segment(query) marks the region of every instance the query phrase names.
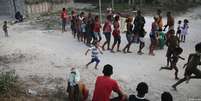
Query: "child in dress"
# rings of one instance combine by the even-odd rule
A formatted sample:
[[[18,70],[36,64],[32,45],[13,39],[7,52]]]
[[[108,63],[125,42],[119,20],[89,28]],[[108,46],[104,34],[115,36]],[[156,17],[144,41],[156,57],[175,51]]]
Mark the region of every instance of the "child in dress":
[[[186,18],[184,21],[184,24],[181,31],[181,42],[185,42],[186,40],[186,36],[188,33],[189,25],[188,24],[189,22]]]

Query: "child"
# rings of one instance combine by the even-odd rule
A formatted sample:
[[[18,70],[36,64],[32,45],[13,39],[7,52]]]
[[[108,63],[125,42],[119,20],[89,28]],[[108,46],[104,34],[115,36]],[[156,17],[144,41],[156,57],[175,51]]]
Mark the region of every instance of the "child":
[[[163,49],[165,44],[165,35],[162,30],[163,29],[159,29],[159,37],[158,35],[159,47],[161,49]]]
[[[189,21],[186,19],[184,19],[184,24],[181,31],[181,42],[185,42],[186,38],[186,36],[188,33],[189,26],[188,25]]]
[[[195,49],[196,53],[193,53],[189,55],[187,64],[184,65],[184,69],[186,67],[184,75],[184,78],[183,78],[178,81],[173,85],[172,86],[176,91],[176,88],[177,86],[185,81],[188,83],[190,79],[201,79],[201,71],[196,67],[199,65],[201,65],[201,60],[200,62],[201,56],[201,42],[197,44],[196,43]],[[195,76],[192,76],[193,73]]]
[[[160,70],[164,69],[169,70],[175,69],[175,79],[178,80],[179,79],[178,76],[178,69],[176,65],[180,57],[183,61],[185,59],[179,56],[183,51],[183,49],[179,47],[177,49],[176,47],[173,51],[173,55],[170,60],[171,65],[169,66],[171,67],[161,67]]]
[[[91,61],[85,66],[88,67],[88,65],[89,65],[94,62],[96,62],[95,69],[99,69],[97,67],[100,61],[98,56],[100,52],[102,54],[103,54],[100,48],[99,43],[100,42],[95,42],[94,44],[95,46],[90,48],[86,51],[85,55],[87,55],[88,52],[91,51],[91,57],[92,57]]]
[[[134,33],[132,31],[133,27],[132,20],[133,18],[132,17],[128,17],[126,20],[127,26],[126,36],[128,43],[123,49],[123,52],[126,53],[126,52],[129,53],[133,53],[130,51],[130,47],[133,41]]]
[[[76,35],[76,16],[77,16],[75,11],[74,10],[70,13],[72,14],[71,17],[71,26],[72,34],[74,37],[75,39]]]
[[[166,55],[167,59],[167,67],[169,67],[169,63],[172,55],[173,54],[173,50],[178,47],[179,47],[179,38],[173,34],[175,34],[175,31],[173,30],[172,30],[168,31],[168,33],[166,34],[166,38],[167,38],[166,44],[168,47]]]
[[[80,76],[79,72],[76,68],[72,68],[68,78],[68,82],[67,91],[69,94],[69,100],[72,101],[86,101],[86,100],[88,96],[88,90],[85,85],[85,83],[84,85],[81,81],[80,83]]]
[[[119,49],[121,41],[120,30],[119,20],[119,16],[117,16],[119,15],[115,16],[114,26],[114,30],[113,30],[112,34],[114,38],[114,42],[112,46],[111,52],[114,53],[113,48],[114,50],[114,48],[117,43],[117,52],[120,52],[120,49]]]
[[[181,29],[182,29],[181,25],[182,21],[180,20],[179,19],[178,24],[176,35],[180,40],[181,38]]]
[[[148,92],[148,85],[144,82],[142,82],[138,84],[136,89],[137,93],[137,95],[131,95],[129,96],[129,100],[127,101],[150,101],[146,99],[145,98],[145,94],[149,93]]]
[[[7,21],[4,21],[3,30],[5,34],[5,37],[8,37],[8,30]]]

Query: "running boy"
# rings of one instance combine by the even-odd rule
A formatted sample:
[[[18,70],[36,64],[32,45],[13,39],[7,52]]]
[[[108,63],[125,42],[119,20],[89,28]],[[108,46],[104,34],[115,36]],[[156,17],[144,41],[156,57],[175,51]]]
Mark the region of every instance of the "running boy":
[[[8,37],[8,30],[7,21],[4,21],[3,30],[5,34],[5,37]]]
[[[99,42],[95,42],[95,44],[94,42],[95,46],[90,48],[86,51],[85,55],[87,55],[88,52],[91,51],[91,57],[92,57],[91,61],[87,64],[86,65],[87,68],[91,63],[96,62],[95,69],[99,69],[97,67],[100,61],[99,56],[98,58],[99,53],[103,54],[103,53],[100,48]]]
[[[176,47],[173,51],[173,55],[170,60],[170,64],[171,63],[170,67],[161,67],[160,70],[164,69],[169,70],[175,69],[175,79],[178,80],[179,79],[178,76],[178,69],[176,65],[179,59],[179,58],[183,60],[185,59],[179,56],[183,51],[183,49],[179,47],[177,49]]]
[[[196,53],[194,53],[190,54],[188,60],[187,64],[184,65],[184,69],[186,67],[184,75],[184,78],[183,78],[178,81],[173,85],[172,86],[176,91],[176,88],[177,86],[185,81],[187,81],[187,83],[188,83],[190,79],[201,79],[201,71],[196,67],[199,65],[201,65],[201,60],[200,62],[201,56],[201,42],[199,43],[195,46],[195,49]],[[195,76],[192,76],[193,73]]]

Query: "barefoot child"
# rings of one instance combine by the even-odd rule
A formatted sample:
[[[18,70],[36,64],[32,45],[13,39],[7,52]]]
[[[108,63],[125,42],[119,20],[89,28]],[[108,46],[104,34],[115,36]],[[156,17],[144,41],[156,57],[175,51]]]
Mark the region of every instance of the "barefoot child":
[[[5,37],[8,37],[8,30],[7,21],[4,21],[3,30],[5,34]]]
[[[97,67],[100,61],[98,56],[100,52],[102,54],[103,54],[100,48],[99,43],[100,42],[95,42],[95,46],[90,48],[86,51],[85,55],[87,55],[88,52],[91,51],[91,55],[92,59],[91,60],[86,66],[87,68],[91,63],[96,62],[95,69],[97,69]]]
[[[178,24],[176,35],[180,40],[181,38],[181,29],[182,29],[181,25],[182,21],[180,20],[179,19]]]
[[[173,55],[170,60],[170,64],[171,63],[170,67],[161,67],[160,70],[164,69],[169,70],[175,69],[175,79],[178,80],[179,79],[178,76],[178,69],[176,65],[179,59],[179,58],[183,60],[185,59],[179,56],[183,51],[183,49],[179,47],[177,49],[176,47],[173,51]]]
[[[172,86],[176,91],[176,87],[185,81],[188,83],[190,79],[201,79],[201,71],[196,67],[199,65],[201,65],[201,60],[200,62],[201,56],[201,42],[199,43],[195,46],[196,53],[194,53],[190,54],[188,60],[187,64],[184,65],[184,69],[186,67],[184,75],[184,78],[183,78],[178,81],[173,85]],[[194,76],[191,75],[194,74]]]
[[[181,42],[185,42],[186,38],[186,36],[188,33],[189,25],[188,24],[189,22],[186,18],[184,21],[184,24],[181,31]]]

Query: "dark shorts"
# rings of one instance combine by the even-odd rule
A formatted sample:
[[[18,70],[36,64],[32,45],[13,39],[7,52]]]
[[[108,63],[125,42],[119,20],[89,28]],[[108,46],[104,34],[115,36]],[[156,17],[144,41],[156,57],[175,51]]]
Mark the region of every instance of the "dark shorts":
[[[170,58],[173,53],[173,49],[172,48],[168,48],[167,51],[166,56]]]
[[[97,64],[101,61],[96,57],[94,58],[93,59],[92,57],[91,62],[96,62]]]
[[[133,41],[134,36],[131,34],[126,34],[126,36],[128,43],[132,43]]]

